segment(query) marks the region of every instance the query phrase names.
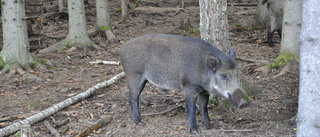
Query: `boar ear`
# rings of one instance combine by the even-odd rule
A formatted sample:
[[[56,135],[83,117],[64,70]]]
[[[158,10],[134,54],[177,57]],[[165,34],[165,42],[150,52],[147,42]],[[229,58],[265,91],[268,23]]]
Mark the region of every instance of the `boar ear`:
[[[229,57],[230,57],[234,60],[236,60],[236,52],[232,49],[230,49],[229,52]]]
[[[207,52],[207,59],[206,57],[207,61],[206,59],[207,67],[208,68],[214,71],[216,70],[218,65],[220,62],[220,60],[217,55],[213,54],[214,53]]]

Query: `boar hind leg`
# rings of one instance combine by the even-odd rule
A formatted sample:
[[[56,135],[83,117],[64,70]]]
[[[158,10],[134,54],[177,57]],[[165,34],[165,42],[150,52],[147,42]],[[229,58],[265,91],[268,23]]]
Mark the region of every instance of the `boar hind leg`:
[[[210,127],[210,120],[208,115],[208,111],[207,107],[209,98],[210,95],[206,93],[201,92],[200,94],[199,92],[199,104],[200,112],[202,117],[202,121],[203,121],[206,128],[209,129]]]
[[[191,86],[189,87],[185,87],[183,90],[185,94],[186,104],[186,106],[188,114],[189,131],[192,133],[198,133],[201,131],[198,128],[198,126],[196,122],[196,100],[197,88]]]
[[[129,98],[131,106],[131,114],[135,124],[139,125],[143,125],[141,115],[139,109],[139,98],[140,94],[142,91],[146,83],[146,80],[143,80],[141,77],[141,75],[139,76],[130,75],[130,77],[127,76],[127,80],[130,92],[129,93]]]
[[[273,38],[274,30],[271,30],[271,28],[269,28],[268,33],[268,45],[271,47],[273,47]]]
[[[277,31],[280,38],[281,40],[282,29],[278,29]]]

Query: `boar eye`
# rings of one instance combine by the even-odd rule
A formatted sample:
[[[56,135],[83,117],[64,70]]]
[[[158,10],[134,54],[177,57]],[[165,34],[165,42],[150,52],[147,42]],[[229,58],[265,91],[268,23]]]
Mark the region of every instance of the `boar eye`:
[[[227,74],[221,74],[222,79],[224,80],[228,80],[228,78]]]

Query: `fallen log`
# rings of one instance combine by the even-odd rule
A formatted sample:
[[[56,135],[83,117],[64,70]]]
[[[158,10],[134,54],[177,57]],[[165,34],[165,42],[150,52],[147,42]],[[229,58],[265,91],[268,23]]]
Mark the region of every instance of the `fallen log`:
[[[63,109],[83,99],[88,97],[98,90],[106,87],[114,83],[121,78],[124,77],[125,74],[126,73],[122,72],[120,73],[108,80],[100,83],[90,88],[86,91],[77,95],[67,99],[47,109],[36,114],[21,121],[15,123],[2,129],[0,129],[0,136],[7,136],[19,130],[21,125],[30,125],[35,123],[46,118]]]

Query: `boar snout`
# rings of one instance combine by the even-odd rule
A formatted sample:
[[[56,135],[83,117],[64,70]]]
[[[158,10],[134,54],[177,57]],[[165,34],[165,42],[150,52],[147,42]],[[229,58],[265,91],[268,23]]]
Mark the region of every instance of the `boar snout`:
[[[239,89],[237,89],[237,90],[232,93],[233,94],[228,93],[228,98],[234,106],[239,108],[241,109],[247,107],[248,105],[245,99],[244,100],[244,95],[242,91]]]

